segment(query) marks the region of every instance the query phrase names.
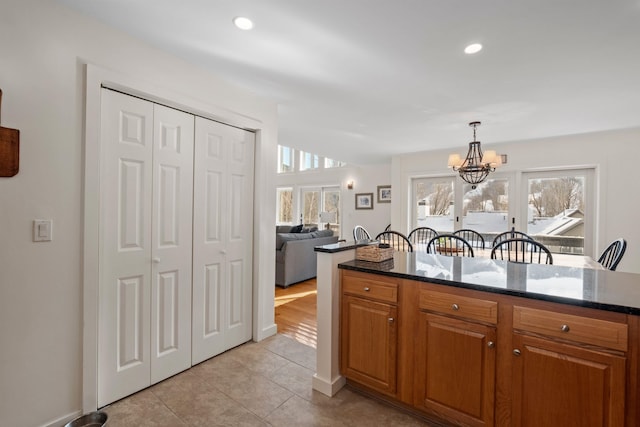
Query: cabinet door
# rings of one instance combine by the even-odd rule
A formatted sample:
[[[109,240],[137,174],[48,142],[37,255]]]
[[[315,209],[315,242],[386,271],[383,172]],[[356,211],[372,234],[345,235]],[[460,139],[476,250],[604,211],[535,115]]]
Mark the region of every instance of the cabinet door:
[[[371,301],[346,295],[342,300],[341,343],[341,371],[344,376],[355,381],[373,388],[384,393],[393,395],[396,391],[397,311],[396,306]]]
[[[495,346],[496,328],[488,326],[429,313],[421,312],[416,340],[416,364],[415,403],[420,408],[444,418],[458,421],[471,426],[492,426],[494,418],[495,386]]]
[[[607,426],[611,427],[624,425],[625,400],[625,372],[626,358],[606,353],[519,334],[514,334],[513,375],[513,425],[525,426],[573,426],[586,427]]]

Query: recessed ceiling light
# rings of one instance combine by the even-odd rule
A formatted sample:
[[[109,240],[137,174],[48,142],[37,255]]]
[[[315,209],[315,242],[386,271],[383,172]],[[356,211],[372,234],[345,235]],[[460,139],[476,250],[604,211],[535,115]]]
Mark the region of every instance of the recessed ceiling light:
[[[241,17],[235,17],[233,20],[234,25],[238,28],[244,30],[249,30],[253,28],[253,23],[249,18],[243,17],[239,16]]]
[[[463,51],[467,54],[474,54],[478,52],[482,49],[482,45],[477,43],[469,45]]]

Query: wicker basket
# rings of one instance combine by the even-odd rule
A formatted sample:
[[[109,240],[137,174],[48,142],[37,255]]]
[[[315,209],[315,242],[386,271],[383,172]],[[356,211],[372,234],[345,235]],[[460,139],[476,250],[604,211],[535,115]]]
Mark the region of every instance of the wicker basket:
[[[442,254],[448,254],[459,253],[463,252],[463,248],[461,247],[446,247],[436,246],[436,249],[437,253]]]
[[[393,258],[393,254],[394,250],[392,247],[386,248],[380,248],[375,245],[369,245],[356,248],[356,260],[368,261],[375,262],[381,262]]]

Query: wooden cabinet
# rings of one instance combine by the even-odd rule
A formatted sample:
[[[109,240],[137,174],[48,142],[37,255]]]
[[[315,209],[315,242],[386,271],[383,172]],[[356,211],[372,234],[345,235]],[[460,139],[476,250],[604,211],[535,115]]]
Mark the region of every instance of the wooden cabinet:
[[[383,398],[418,412],[425,418],[445,420],[459,426],[488,427],[566,426],[593,427],[636,426],[640,410],[640,365],[640,318],[619,313],[491,293],[352,271],[342,271],[341,340],[341,373],[355,385],[361,386]]]
[[[416,339],[415,376],[415,406],[430,413],[471,426],[492,426],[494,422],[496,353],[496,328],[491,324],[496,322],[497,302],[478,300],[437,292],[421,291],[420,296],[420,313]],[[478,318],[491,323],[487,324],[479,323]],[[435,314],[426,310],[436,310]],[[458,317],[450,317],[453,313]]]
[[[556,425],[560,426],[609,427],[625,425],[625,398],[627,334],[627,324],[516,306],[514,310],[513,365],[513,395],[512,420],[514,425],[527,426]]]
[[[397,283],[347,276],[343,276],[343,286],[341,320],[341,373],[352,380],[388,395],[396,395],[397,357]]]

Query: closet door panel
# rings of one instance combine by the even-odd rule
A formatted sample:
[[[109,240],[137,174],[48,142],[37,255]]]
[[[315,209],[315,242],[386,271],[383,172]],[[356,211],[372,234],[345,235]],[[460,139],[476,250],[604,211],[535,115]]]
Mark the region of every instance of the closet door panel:
[[[153,161],[154,187],[153,191],[152,272],[153,281],[152,292],[151,347],[152,352],[151,383],[155,383],[186,369],[191,366],[191,304],[192,268],[191,264],[192,234],[193,154],[194,116],[186,113],[158,105],[154,105],[154,154]]]
[[[251,339],[252,278],[253,166],[254,134],[198,117],[196,121],[194,176],[194,234],[193,257],[194,261],[193,314],[193,364],[198,363],[224,351]],[[211,298],[211,278],[205,274],[211,266],[216,266],[216,299]],[[212,319],[220,320],[214,333],[210,327]]]
[[[151,276],[150,272],[151,240],[153,105],[145,101],[108,90],[102,90],[101,147],[100,268],[98,327],[98,405],[103,406],[150,385],[150,326]]]
[[[226,196],[227,200],[227,205],[230,211],[227,240],[229,269],[228,285],[230,290],[227,304],[234,310],[229,314],[227,340],[231,347],[238,345],[251,339],[252,333],[251,317],[252,301],[252,271],[253,225],[254,157],[255,134],[235,128],[229,128],[227,133],[228,149],[228,167],[229,191]]]

